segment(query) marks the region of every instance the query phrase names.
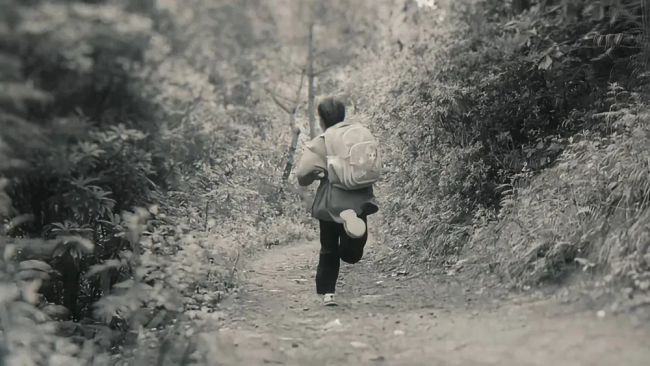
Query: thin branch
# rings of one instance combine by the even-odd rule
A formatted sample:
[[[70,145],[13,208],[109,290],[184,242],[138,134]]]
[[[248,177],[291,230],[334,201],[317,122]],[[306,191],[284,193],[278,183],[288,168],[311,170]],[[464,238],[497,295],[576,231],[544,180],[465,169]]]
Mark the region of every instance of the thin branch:
[[[292,69],[296,70],[294,71],[298,71],[302,74],[303,74],[307,71],[306,70],[304,66],[301,66],[291,65]]]
[[[285,102],[285,103],[289,103],[289,105],[292,105],[295,101],[294,99],[287,97],[279,93],[275,94],[278,99]],[[286,104],[285,105],[286,107]]]
[[[239,262],[240,256],[240,252],[238,249],[236,257],[231,270],[230,270],[228,283],[231,284],[233,283],[234,277],[237,270],[237,266]]]
[[[334,67],[333,65],[328,65],[323,68],[317,71],[313,71],[312,74],[314,76],[318,76],[327,72],[331,71]]]
[[[278,94],[266,87],[263,88],[268,92],[275,103],[284,111],[288,114],[294,115],[298,107],[306,73],[303,67],[299,84],[295,98],[292,100],[286,97],[282,96]],[[284,99],[287,101],[292,101],[291,106],[289,106],[280,100],[280,98]]]
[[[290,114],[292,114],[292,110],[288,107],[281,101],[279,100],[277,95],[272,91],[269,89],[265,87],[264,88],[270,95],[273,100],[277,106],[287,113]]]
[[[294,103],[294,107],[293,111],[295,114],[296,109],[299,104],[300,97],[302,90],[304,82],[304,79],[306,75],[306,71],[303,67],[301,74],[301,76],[298,89],[296,93],[296,95]]]

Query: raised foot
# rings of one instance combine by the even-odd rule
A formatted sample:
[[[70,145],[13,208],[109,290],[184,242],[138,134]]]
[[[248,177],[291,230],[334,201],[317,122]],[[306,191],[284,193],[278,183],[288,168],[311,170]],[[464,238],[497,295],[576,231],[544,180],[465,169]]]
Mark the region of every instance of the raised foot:
[[[349,237],[355,238],[359,238],[363,236],[366,231],[366,227],[365,223],[362,219],[358,217],[355,211],[351,209],[343,211],[339,215],[343,221],[344,228]]]

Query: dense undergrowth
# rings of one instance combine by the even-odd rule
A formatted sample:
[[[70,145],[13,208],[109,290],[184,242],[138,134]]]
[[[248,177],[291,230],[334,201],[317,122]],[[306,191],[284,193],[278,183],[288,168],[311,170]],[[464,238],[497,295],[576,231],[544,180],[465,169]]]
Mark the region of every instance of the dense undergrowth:
[[[175,320],[194,312],[209,314],[223,295],[233,288],[238,257],[248,249],[304,237],[311,232],[296,218],[301,206],[296,198],[286,197],[283,217],[277,217],[280,168],[284,153],[273,140],[287,132],[258,124],[271,117],[253,111],[256,96],[250,90],[235,99],[227,87],[215,82],[222,70],[204,68],[191,45],[207,41],[182,32],[196,19],[174,14],[174,2],[126,1],[85,2],[73,1],[1,1],[0,40],[0,245],[3,255],[0,265],[0,356],[7,365],[109,364],[116,357],[141,357],[160,364],[170,355],[178,362],[189,352]],[[246,53],[246,44],[235,50],[220,49],[219,56],[233,63],[231,52]],[[164,337],[157,347],[135,347],[149,338]],[[246,29],[245,17],[241,16],[231,25]],[[147,355],[121,355],[130,348]]]
[[[608,274],[607,280],[624,281],[627,293],[647,294],[648,259],[645,217],[648,211],[647,113],[643,106],[646,81],[647,34],[641,1],[594,2],[578,1],[533,1],[521,12],[504,2],[472,1],[440,3],[437,9],[419,10],[410,15],[419,30],[389,55],[365,64],[363,75],[344,84],[386,143],[387,179],[379,186],[382,200],[382,241],[409,250],[409,258],[452,263],[469,256],[475,265],[503,276],[511,285],[528,285],[562,278],[569,272],[582,269]]]
[[[578,269],[603,274],[605,282],[622,286],[636,305],[647,303],[650,286],[648,260],[648,200],[650,196],[649,165],[647,149],[650,136],[647,124],[648,110],[632,98],[628,103],[620,101],[619,107],[603,116],[608,121],[595,130],[584,131],[574,137],[553,167],[516,185],[513,192],[504,199],[499,222],[488,226],[474,240],[486,244],[491,254],[488,261],[496,264],[507,281],[533,285],[544,281],[562,279],[568,270]]]

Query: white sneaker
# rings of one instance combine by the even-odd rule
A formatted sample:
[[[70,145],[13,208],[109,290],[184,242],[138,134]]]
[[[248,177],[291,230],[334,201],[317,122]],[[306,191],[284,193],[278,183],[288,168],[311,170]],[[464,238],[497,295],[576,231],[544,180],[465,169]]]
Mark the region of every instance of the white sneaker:
[[[362,219],[358,217],[355,211],[351,209],[342,211],[339,215],[343,221],[344,228],[347,234],[352,238],[360,238],[365,234],[366,230],[366,225]]]
[[[338,305],[336,301],[335,300],[335,294],[331,293],[327,293],[329,294],[324,294],[323,300],[323,304],[326,306],[336,306]]]

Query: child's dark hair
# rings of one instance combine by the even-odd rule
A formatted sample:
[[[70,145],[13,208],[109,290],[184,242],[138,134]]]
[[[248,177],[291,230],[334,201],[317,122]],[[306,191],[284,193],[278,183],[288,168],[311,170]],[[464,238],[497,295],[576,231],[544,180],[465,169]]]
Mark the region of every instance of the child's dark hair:
[[[318,114],[321,118],[326,128],[329,128],[345,119],[345,107],[342,101],[336,98],[329,97],[324,99],[319,103],[317,108]]]

